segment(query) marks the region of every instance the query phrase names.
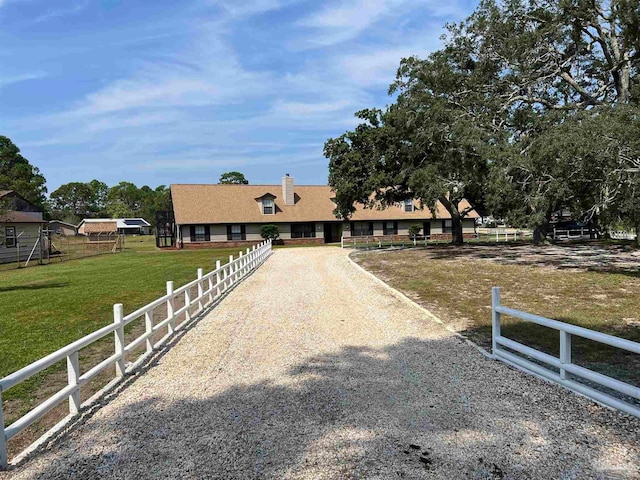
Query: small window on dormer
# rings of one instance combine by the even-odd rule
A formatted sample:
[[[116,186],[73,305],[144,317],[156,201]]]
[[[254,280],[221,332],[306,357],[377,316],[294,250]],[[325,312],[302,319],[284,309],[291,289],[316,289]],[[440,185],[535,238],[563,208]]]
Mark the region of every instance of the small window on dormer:
[[[413,212],[414,210],[413,201],[412,199],[408,199],[404,201],[404,211],[407,212]]]
[[[268,214],[274,214],[274,203],[273,199],[269,198],[264,198],[262,201],[263,214],[267,215]]]

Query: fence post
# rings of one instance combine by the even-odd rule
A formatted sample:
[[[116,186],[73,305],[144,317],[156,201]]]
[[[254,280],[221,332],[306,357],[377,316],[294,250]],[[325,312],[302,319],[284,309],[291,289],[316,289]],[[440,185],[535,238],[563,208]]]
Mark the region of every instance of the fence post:
[[[560,331],[560,360],[561,364],[571,364],[571,334],[564,331]],[[567,373],[564,368],[560,368],[560,376],[563,380],[567,378]]]
[[[213,290],[214,288],[213,283],[213,279],[212,275],[209,275],[208,278],[209,303],[212,303],[214,298]]]
[[[81,404],[80,389],[78,385],[78,381],[80,376],[79,359],[77,350],[66,357],[67,359],[68,385],[73,385],[77,387],[76,391],[69,396],[69,413],[73,415],[78,413]]]
[[[167,281],[166,285],[167,295],[170,295],[167,301],[167,318],[170,318],[168,325],[168,334],[173,334],[175,330],[175,321],[174,317],[175,307],[173,293],[174,289],[174,285],[173,281]]]
[[[220,296],[222,291],[220,284],[221,282],[221,277],[220,272],[221,264],[220,260],[216,260],[216,280],[217,296]]]
[[[190,288],[186,288],[184,292],[184,303],[186,308],[185,311],[185,322],[191,320],[191,316],[190,309],[191,299]]]
[[[233,286],[233,276],[234,272],[233,271],[233,267],[232,263],[234,259],[233,255],[229,255],[229,288],[232,284]]]
[[[198,300],[199,298],[198,304],[198,308],[200,312],[203,308],[203,304],[202,300],[203,294],[203,290],[202,279],[204,275],[203,273],[203,269],[198,267],[197,271],[198,283],[197,282]]]
[[[7,444],[5,432],[3,415],[2,398],[2,391],[0,387],[0,469],[5,469],[8,465]]]
[[[238,269],[239,273],[238,278],[240,279],[243,277],[244,273],[244,267],[245,261],[242,250],[239,253]]]
[[[149,336],[146,340],[146,352],[151,353],[153,349],[153,343],[152,336],[150,335],[153,329],[153,323],[154,311],[150,310],[145,313],[145,331]]]
[[[496,350],[497,352],[498,345],[496,342],[496,338],[501,335],[500,326],[500,313],[496,311],[496,308],[500,306],[500,287],[493,287],[492,290],[492,352],[495,357]]]
[[[125,374],[125,362],[124,339],[123,309],[123,304],[115,304],[113,307],[114,319],[114,323],[118,325],[118,326],[114,332],[115,354],[117,355],[116,366],[116,376],[122,378]]]

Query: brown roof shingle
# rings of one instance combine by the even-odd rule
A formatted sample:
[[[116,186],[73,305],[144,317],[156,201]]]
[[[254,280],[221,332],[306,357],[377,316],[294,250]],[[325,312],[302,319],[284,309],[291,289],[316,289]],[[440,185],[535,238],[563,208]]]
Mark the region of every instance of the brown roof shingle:
[[[281,185],[191,184],[173,184],[171,190],[176,225],[197,224],[264,223],[327,221],[337,221],[333,212],[335,205],[332,200],[334,193],[329,186],[296,185],[294,189],[295,193],[295,205],[288,206],[284,204]],[[355,221],[380,220],[427,219],[434,218],[433,214],[427,209],[404,212],[401,206],[391,207],[384,210],[370,210],[359,206],[351,219]],[[262,214],[258,199],[268,193],[273,195],[276,213],[272,215]],[[442,219],[451,217],[439,202],[435,214],[435,218]],[[479,217],[473,210],[468,217],[472,218]],[[461,208],[469,205],[465,200]]]
[[[88,234],[89,233],[109,233],[117,231],[117,224],[114,220],[113,222],[84,222],[84,233]]]
[[[37,218],[34,216],[27,213],[18,211],[8,210],[4,215],[0,217],[0,223],[37,223],[42,224],[47,223],[47,221]]]

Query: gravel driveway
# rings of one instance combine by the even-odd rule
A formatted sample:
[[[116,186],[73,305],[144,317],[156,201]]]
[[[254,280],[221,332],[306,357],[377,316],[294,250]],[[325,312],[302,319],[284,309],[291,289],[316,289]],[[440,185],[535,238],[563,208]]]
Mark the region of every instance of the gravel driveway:
[[[475,479],[524,478],[574,479],[595,478],[640,478],[640,422],[488,359],[432,320],[420,309],[400,299],[349,261],[346,251],[330,247],[280,249],[160,359],[159,364],[137,378],[117,396],[52,446],[2,478],[315,478],[471,478]]]

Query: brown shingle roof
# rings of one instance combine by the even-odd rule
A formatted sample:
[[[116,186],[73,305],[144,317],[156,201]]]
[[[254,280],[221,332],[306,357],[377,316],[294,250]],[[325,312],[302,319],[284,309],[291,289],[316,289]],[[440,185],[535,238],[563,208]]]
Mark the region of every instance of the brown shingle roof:
[[[180,225],[195,224],[262,223],[329,221],[337,221],[333,212],[335,205],[331,199],[335,196],[329,186],[296,185],[294,189],[296,202],[291,207],[284,204],[281,185],[189,184],[175,184],[170,186],[176,223]],[[370,210],[359,206],[351,219],[355,221],[378,220],[429,219],[434,217],[428,209],[405,213],[400,206],[381,210]],[[262,215],[260,202],[256,200],[269,193],[274,196],[276,211],[275,215]],[[435,219],[451,218],[443,206],[438,203]],[[479,215],[473,210],[468,217],[474,218]],[[469,205],[465,200],[463,207]]]
[[[114,220],[113,222],[84,222],[84,233],[88,234],[89,233],[109,233],[117,231],[117,224]]]
[[[27,213],[18,211],[8,210],[4,216],[0,217],[0,223],[36,223],[43,224],[48,222],[41,219],[35,218],[34,216]]]

